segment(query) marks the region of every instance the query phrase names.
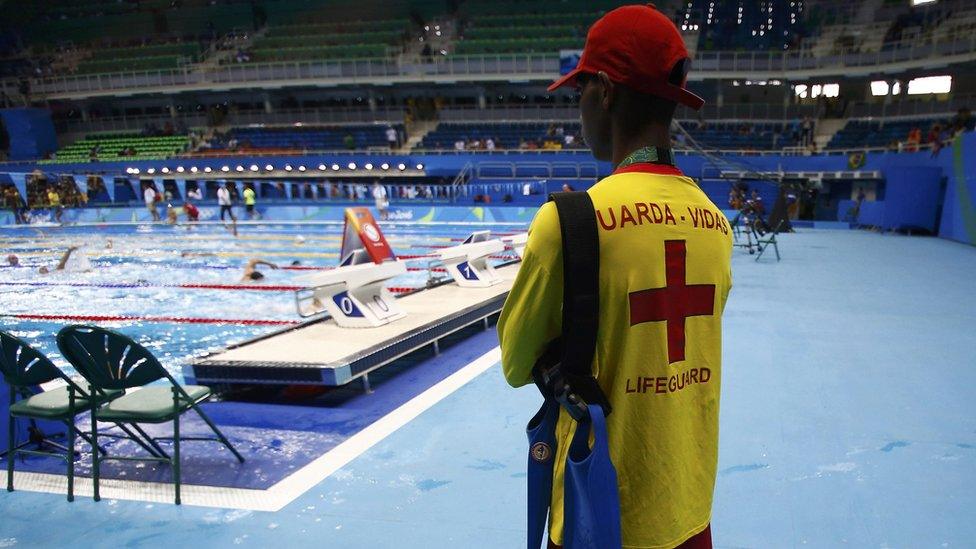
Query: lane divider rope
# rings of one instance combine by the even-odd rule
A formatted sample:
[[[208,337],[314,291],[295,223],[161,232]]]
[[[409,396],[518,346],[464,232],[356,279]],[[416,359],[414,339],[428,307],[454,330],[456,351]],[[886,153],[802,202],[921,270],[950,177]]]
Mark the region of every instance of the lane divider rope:
[[[31,320],[77,321],[90,322],[143,322],[189,324],[226,324],[264,326],[284,326],[301,324],[296,320],[244,319],[202,318],[193,317],[147,316],[103,315],[38,314],[0,314],[0,316]]]
[[[192,283],[176,284],[130,283],[83,283],[61,282],[0,282],[0,285],[15,286],[35,286],[75,287],[110,288],[168,288],[193,289],[255,291],[269,291],[288,292],[302,290],[307,286],[281,285],[233,284],[196,284]],[[419,289],[412,287],[395,287],[386,288],[393,293],[403,293]]]

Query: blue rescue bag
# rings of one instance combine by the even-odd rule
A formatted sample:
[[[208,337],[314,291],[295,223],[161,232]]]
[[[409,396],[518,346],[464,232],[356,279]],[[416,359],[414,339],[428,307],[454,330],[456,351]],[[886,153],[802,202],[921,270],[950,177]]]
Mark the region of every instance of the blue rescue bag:
[[[619,496],[616,472],[610,457],[605,418],[611,411],[610,403],[592,375],[591,366],[595,350],[599,307],[599,243],[595,215],[589,195],[583,191],[551,194],[559,215],[562,236],[564,277],[562,336],[550,344],[533,369],[533,379],[546,400],[527,426],[529,449],[527,473],[527,548],[534,549],[544,547],[552,493],[553,470],[557,446],[555,430],[560,408],[565,409],[578,424],[568,452],[564,480],[564,548],[569,549],[613,549],[621,547]],[[590,449],[588,441],[592,429],[595,445]]]

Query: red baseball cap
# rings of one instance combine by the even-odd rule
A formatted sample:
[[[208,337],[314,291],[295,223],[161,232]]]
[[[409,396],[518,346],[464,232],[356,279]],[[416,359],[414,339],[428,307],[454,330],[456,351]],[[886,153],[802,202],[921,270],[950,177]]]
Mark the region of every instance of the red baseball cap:
[[[579,73],[605,72],[612,81],[625,85],[635,90],[679,103],[698,111],[704,103],[703,99],[685,88],[686,74],[680,86],[669,83],[668,78],[678,63],[688,63],[689,57],[682,38],[674,24],[657,9],[649,5],[630,5],[614,9],[595,22],[589,30],[582,55],[576,68],[553,83],[547,90],[552,91],[566,84],[574,84]]]

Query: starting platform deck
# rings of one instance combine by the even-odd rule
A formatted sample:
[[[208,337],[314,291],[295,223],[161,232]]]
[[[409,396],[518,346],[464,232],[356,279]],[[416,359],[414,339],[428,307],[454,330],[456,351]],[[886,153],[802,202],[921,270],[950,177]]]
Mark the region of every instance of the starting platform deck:
[[[272,384],[341,386],[360,378],[366,391],[370,390],[368,373],[426,345],[433,345],[436,352],[440,339],[458,330],[479,322],[487,322],[488,317],[500,311],[508,294],[519,268],[519,263],[512,263],[496,268],[500,283],[484,288],[463,288],[451,282],[401,296],[397,301],[407,316],[392,323],[372,328],[342,328],[326,317],[237,344],[199,358],[184,368],[184,375],[189,383],[206,384]]]

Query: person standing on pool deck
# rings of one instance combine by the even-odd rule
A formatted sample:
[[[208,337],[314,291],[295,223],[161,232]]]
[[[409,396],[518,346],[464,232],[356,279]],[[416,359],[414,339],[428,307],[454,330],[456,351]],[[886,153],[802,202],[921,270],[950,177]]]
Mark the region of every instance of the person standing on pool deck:
[[[230,184],[229,182],[225,182],[222,186],[219,187],[217,192],[218,204],[220,208],[220,217],[221,221],[225,221],[225,214],[229,214],[233,223],[236,225],[236,218],[233,212],[232,207],[233,202],[229,188]]]
[[[582,133],[596,160],[611,161],[615,171],[588,190],[597,214],[599,238],[599,331],[591,371],[613,407],[606,419],[610,454],[618,475],[623,547],[711,547],[710,518],[717,463],[718,419],[721,372],[721,317],[731,285],[731,234],[721,210],[675,166],[668,130],[678,103],[697,110],[704,102],[685,88],[689,59],[681,37],[671,21],[650,5],[631,5],[610,11],[590,28],[578,67],[548,88],[574,84],[579,89]],[[562,332],[563,270],[560,224],[554,204],[546,203],[532,223],[523,260],[498,322],[504,376],[513,387],[532,384],[531,369],[547,347]],[[564,409],[559,414],[549,529],[551,547],[563,543],[563,468],[576,424]]]
[[[153,222],[160,221],[160,217],[156,205],[157,199],[156,197],[157,193],[151,184],[146,184],[144,191],[144,199],[147,209],[151,214]]]
[[[243,197],[247,215],[249,219],[254,219],[258,216],[255,210],[256,202],[256,194],[252,184],[245,184],[245,187],[243,191]]]
[[[387,191],[378,181],[374,181],[372,191],[372,195],[374,199],[375,205],[381,220],[388,220],[388,213],[389,203]]]
[[[54,187],[49,187],[47,191],[48,202],[53,212],[55,221],[60,223],[63,215],[63,208],[61,204],[60,196]]]

